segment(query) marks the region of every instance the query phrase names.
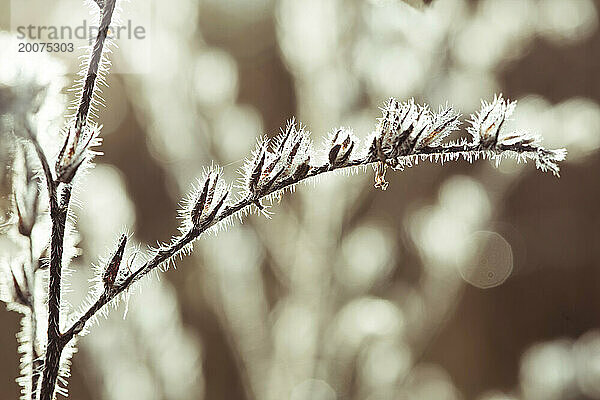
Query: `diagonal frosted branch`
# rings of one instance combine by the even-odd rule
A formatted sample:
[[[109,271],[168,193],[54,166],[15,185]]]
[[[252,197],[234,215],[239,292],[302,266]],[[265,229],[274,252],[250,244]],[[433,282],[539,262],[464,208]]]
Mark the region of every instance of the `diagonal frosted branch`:
[[[565,149],[549,150],[541,146],[539,138],[525,133],[506,133],[502,131],[502,125],[514,108],[514,103],[506,102],[500,95],[490,104],[483,102],[481,111],[472,117],[471,126],[468,130],[472,137],[471,141],[443,144],[442,140],[459,127],[458,115],[450,108],[440,109],[439,113],[432,113],[428,107],[415,105],[413,101],[401,103],[392,98],[385,108],[374,133],[367,141],[367,146],[362,150],[357,149],[358,140],[350,130],[342,128],[335,130],[325,142],[324,148],[318,152],[312,150],[309,135],[301,126],[290,125],[278,138],[260,143],[252,156],[248,159],[241,178],[241,195],[238,200],[227,201],[231,188],[222,181],[219,170],[212,170],[199,184],[198,191],[187,197],[188,206],[182,212],[185,222],[181,229],[183,233],[155,251],[150,259],[132,273],[123,270],[119,280],[105,290],[62,336],[65,344],[83,330],[89,320],[93,317],[108,303],[131,287],[134,282],[168,262],[184,250],[189,250],[189,246],[204,233],[234,216],[249,212],[254,208],[263,211],[261,200],[281,195],[282,191],[308,179],[332,172],[372,165],[376,171],[375,186],[384,189],[388,186],[383,177],[386,168],[401,169],[411,166],[421,160],[445,162],[462,158],[470,162],[480,158],[500,160],[507,156],[515,156],[521,160],[532,159],[540,170],[548,170],[558,176],[558,163],[566,157]],[[318,158],[320,153],[322,161],[316,165],[310,163],[312,159]]]

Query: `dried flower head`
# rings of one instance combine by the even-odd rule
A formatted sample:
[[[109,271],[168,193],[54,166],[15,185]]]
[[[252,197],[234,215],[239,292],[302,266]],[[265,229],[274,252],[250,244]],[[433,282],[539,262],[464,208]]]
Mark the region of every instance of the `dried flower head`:
[[[85,161],[90,159],[99,153],[91,149],[101,144],[101,140],[99,136],[100,131],[99,127],[87,125],[78,128],[76,124],[68,128],[64,142],[56,161],[55,169],[58,181],[64,183],[70,183],[78,170]]]
[[[105,290],[109,291],[113,289],[116,279],[119,273],[121,263],[125,249],[127,241],[127,235],[123,234],[120,239],[117,249],[113,255],[108,263],[103,275],[103,279]]]
[[[356,144],[357,140],[352,131],[345,128],[338,128],[330,137],[330,145],[328,151],[328,159],[330,167],[333,168],[337,165],[342,165],[350,159]]]
[[[248,197],[255,200],[255,205],[260,209],[264,208],[257,200],[267,194],[278,184],[293,177],[300,179],[308,173],[310,160],[311,144],[309,133],[301,125],[297,125],[294,120],[290,120],[283,132],[272,140],[266,139],[259,142],[252,158],[246,162],[242,172],[242,181]]]
[[[545,171],[549,170],[558,176],[559,171],[558,162],[565,159],[566,149],[548,150],[541,146],[541,141],[537,136],[524,132],[505,132],[504,122],[509,119],[515,108],[517,102],[505,100],[501,95],[497,95],[491,103],[482,100],[482,109],[472,116],[468,130],[472,137],[470,142],[464,141],[443,143],[445,139],[460,126],[459,115],[452,108],[447,106],[434,113],[426,106],[416,105],[412,99],[407,102],[401,103],[391,98],[383,109],[383,114],[370,141],[367,159],[379,162],[375,167],[375,186],[384,189],[388,186],[384,178],[386,166],[399,169],[409,166],[420,158],[444,161],[454,160],[460,157],[470,161],[480,158],[492,158],[498,160],[507,154],[517,156],[520,160],[533,159],[537,167]]]
[[[427,105],[422,106],[415,104],[413,99],[403,103],[391,98],[383,109],[383,115],[379,120],[371,145],[369,152],[380,161],[384,162],[394,167],[399,158],[413,154],[426,147],[437,146],[460,125],[459,116],[451,107],[440,108],[438,113],[433,113]]]
[[[481,110],[472,116],[470,123],[472,125],[468,129],[469,133],[473,136],[474,141],[480,143],[481,147],[486,149],[494,147],[497,142],[499,134],[505,121],[510,118],[516,106],[516,101],[512,101],[505,100],[501,94],[495,95],[494,100],[490,103],[482,99]]]
[[[221,172],[218,168],[209,172],[200,186],[198,193],[191,198],[193,199],[189,213],[189,217],[192,225],[195,229],[201,229],[209,224],[213,222],[218,213],[224,206],[229,195],[230,191],[229,187],[224,182],[221,176]]]

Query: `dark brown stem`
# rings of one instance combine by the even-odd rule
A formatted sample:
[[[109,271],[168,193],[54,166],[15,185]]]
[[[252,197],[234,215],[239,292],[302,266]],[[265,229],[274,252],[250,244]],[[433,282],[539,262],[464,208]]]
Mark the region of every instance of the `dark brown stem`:
[[[75,125],[76,131],[81,132],[86,125],[89,112],[93,99],[94,90],[99,71],[102,56],[105,43],[117,0],[107,0],[106,4],[103,2],[97,4],[101,9],[101,17],[99,30],[92,51],[89,62],[83,89],[81,95],[77,112],[75,119]]]
[[[71,194],[70,185],[66,185],[63,190],[60,205],[55,197],[50,198],[50,216],[52,221],[51,244],[49,274],[48,303],[48,319],[47,342],[43,373],[42,384],[40,394],[40,400],[52,400],[58,375],[60,359],[64,345],[61,339],[60,326],[61,283],[65,228]]]

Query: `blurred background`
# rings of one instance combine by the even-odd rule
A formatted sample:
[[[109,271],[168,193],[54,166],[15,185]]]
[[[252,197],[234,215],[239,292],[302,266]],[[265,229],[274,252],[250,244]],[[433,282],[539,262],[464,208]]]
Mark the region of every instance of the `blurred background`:
[[[333,400],[338,399],[509,400],[600,399],[600,75],[600,32],[598,28],[598,0],[435,0],[414,8],[399,0],[174,0],[153,4],[151,72],[110,74],[99,115],[104,141],[97,166],[78,182],[75,196],[80,255],[72,261],[70,302],[76,308],[87,292],[92,263],[109,254],[119,233],[130,230],[142,249],[176,233],[179,202],[207,165],[219,163],[231,181],[261,134],[274,136],[292,115],[308,127],[316,143],[336,126],[351,126],[360,138],[372,132],[384,101],[390,96],[438,105],[450,102],[468,116],[496,92],[519,101],[512,127],[542,133],[547,147],[566,147],[569,153],[559,179],[508,159],[497,168],[487,161],[419,165],[403,172],[388,172],[390,187],[383,193],[372,188],[372,171],[354,176],[328,176],[315,185],[302,185],[273,207],[273,219],[253,215],[222,233],[197,241],[193,254],[177,262],[177,267],[145,281],[126,304],[122,304],[78,343],[69,386],[71,399],[254,399]],[[17,314],[0,307],[0,398],[18,398]],[[54,115],[61,115],[71,96],[72,73],[61,78],[43,63],[26,67],[58,86],[52,100]],[[15,66],[7,50],[0,58],[0,83],[10,86]],[[10,30],[9,3],[0,4],[0,29]],[[53,144],[63,122],[58,118],[42,139]],[[3,216],[9,215],[10,186],[2,180]],[[123,46],[113,56],[126,64],[133,53]],[[5,236],[0,244],[6,255],[10,239]],[[61,10],[36,10],[51,15]]]

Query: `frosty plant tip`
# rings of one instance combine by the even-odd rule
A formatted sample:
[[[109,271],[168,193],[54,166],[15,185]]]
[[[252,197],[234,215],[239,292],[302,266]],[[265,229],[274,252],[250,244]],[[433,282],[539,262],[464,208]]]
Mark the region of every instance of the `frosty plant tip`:
[[[540,137],[529,133],[516,131],[506,132],[503,128],[504,124],[511,116],[516,106],[516,101],[505,100],[501,94],[495,96],[491,104],[483,99],[480,111],[471,116],[467,130],[471,140],[465,139],[444,143],[444,139],[460,127],[459,114],[447,106],[439,109],[437,113],[431,111],[428,106],[416,105],[413,100],[401,103],[392,97],[383,109],[383,114],[373,135],[366,159],[367,163],[377,161],[376,170],[375,186],[384,189],[388,186],[384,178],[385,168],[389,166],[395,169],[401,169],[421,159],[445,162],[462,157],[470,162],[479,158],[491,158],[499,161],[506,155],[514,156],[523,161],[530,159],[534,160],[537,167],[543,171],[550,170],[554,175],[559,176],[558,162],[565,159],[567,149],[549,150],[542,147]]]
[[[19,349],[22,353],[20,383],[24,399],[52,400],[57,393],[64,394],[75,337],[85,334],[98,315],[107,312],[106,305],[126,293],[136,281],[153,271],[167,268],[175,256],[191,250],[191,244],[207,231],[214,231],[250,211],[268,213],[264,201],[279,197],[284,190],[315,176],[351,168],[374,166],[376,187],[386,190],[385,172],[387,168],[402,169],[424,160],[445,162],[462,158],[471,162],[480,158],[499,160],[506,156],[533,160],[539,169],[559,175],[558,163],[566,157],[565,149],[551,150],[543,148],[540,138],[526,132],[507,130],[505,124],[517,104],[496,95],[491,103],[485,102],[469,122],[467,138],[452,140],[449,136],[460,128],[459,114],[447,105],[435,112],[425,105],[418,105],[412,100],[402,102],[392,98],[385,105],[374,131],[362,143],[349,128],[334,129],[316,149],[305,126],[292,120],[276,138],[262,138],[242,169],[239,181],[235,187],[225,181],[219,168],[211,168],[187,197],[181,215],[183,219],[179,234],[169,242],[150,250],[143,262],[134,263],[135,250],[127,247],[128,236],[121,236],[113,253],[96,270],[95,284],[88,294],[88,302],[66,316],[68,309],[61,295],[63,289],[62,272],[69,262],[65,244],[72,188],[97,153],[92,149],[100,144],[98,124],[88,117],[94,116],[95,94],[107,71],[106,47],[111,41],[106,37],[117,0],[105,0],[94,3],[100,8],[100,29],[81,77],[76,112],[69,118],[62,142],[56,137],[56,144],[60,150],[54,160],[49,159],[37,138],[37,107],[6,107],[11,129],[16,135],[26,138],[32,146],[17,142],[18,156],[14,156],[14,232],[28,240],[28,254],[0,269],[0,295],[10,308],[24,313]],[[33,165],[32,151],[37,155],[48,194],[48,213],[43,213],[36,179],[39,167]],[[51,234],[34,245],[32,231],[42,218],[51,218]],[[36,290],[36,279],[44,277],[48,282],[46,290]]]

